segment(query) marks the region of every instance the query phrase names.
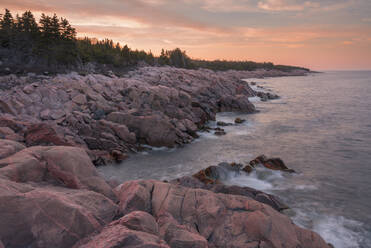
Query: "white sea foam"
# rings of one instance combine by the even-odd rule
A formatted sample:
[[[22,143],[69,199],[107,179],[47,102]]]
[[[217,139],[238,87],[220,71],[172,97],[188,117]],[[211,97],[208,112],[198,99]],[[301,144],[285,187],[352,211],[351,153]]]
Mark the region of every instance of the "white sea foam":
[[[250,187],[263,191],[267,191],[271,190],[275,188],[275,181],[279,180],[283,178],[282,173],[278,171],[275,171],[267,170],[263,168],[258,168],[249,174],[242,172],[229,177],[224,183],[228,185],[234,185]]]
[[[247,177],[244,173],[240,175],[233,177],[228,178],[224,183],[228,185],[235,185],[249,187],[259,190],[264,191],[269,190],[273,188],[273,186],[270,182],[262,180],[261,180],[255,175],[257,174],[253,172],[248,176]]]
[[[198,134],[200,138],[213,139],[217,139],[220,137],[216,135],[215,136],[214,132],[199,132],[196,134]]]
[[[250,102],[254,103],[257,102],[261,102],[261,98],[257,96],[253,96],[255,97],[250,97],[248,98]]]
[[[360,233],[355,231],[353,231],[362,228],[362,223],[352,220],[347,219],[341,216],[337,217],[333,216],[323,216],[314,222],[313,230],[320,234],[325,240],[333,245],[337,248],[356,248],[360,247],[360,242],[362,241],[362,237]]]
[[[357,221],[348,219],[342,216],[331,216],[320,214],[315,211],[304,211],[300,209],[293,209],[295,213],[293,219],[296,224],[302,227],[311,229],[320,235],[326,242],[331,243],[334,247],[339,248],[353,248],[370,247],[368,241],[364,240],[362,234],[364,231],[361,223]]]
[[[293,219],[296,224],[305,228],[311,229],[321,235],[325,241],[332,244],[337,248],[352,248],[371,247],[363,244],[370,241],[363,240],[363,234],[362,223],[354,220],[350,220],[341,216],[327,216],[322,214],[318,214],[315,210],[302,210],[307,208],[305,207],[301,208],[296,208],[292,209],[295,213]],[[251,187],[263,191],[270,193],[277,191],[275,190],[283,191],[288,189],[301,190],[317,190],[318,188],[314,185],[301,184],[297,185],[291,185],[282,172],[278,171],[272,171],[262,167],[258,167],[256,170],[249,174],[245,173],[239,173],[239,174],[231,172],[229,177],[224,182],[225,184]]]
[[[316,190],[318,189],[317,186],[313,185],[295,185],[294,188],[296,190]]]
[[[174,149],[175,148],[161,147],[155,147],[147,145],[143,144],[145,145],[142,145],[142,147],[149,149],[153,151],[165,151]]]

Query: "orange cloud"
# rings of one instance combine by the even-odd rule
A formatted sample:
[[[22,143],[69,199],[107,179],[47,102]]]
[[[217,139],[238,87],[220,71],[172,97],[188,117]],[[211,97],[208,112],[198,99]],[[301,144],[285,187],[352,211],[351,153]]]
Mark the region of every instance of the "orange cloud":
[[[282,64],[296,64],[313,68],[326,68],[330,66],[342,68],[358,66],[364,68],[371,68],[371,61],[370,37],[371,27],[366,24],[367,17],[358,19],[364,25],[351,24],[341,25],[321,23],[285,25],[279,23],[267,24],[264,18],[268,17],[267,11],[275,13],[268,16],[277,16],[279,11],[300,11],[304,9],[330,11],[329,6],[333,8],[342,8],[346,7],[343,1],[337,4],[322,6],[311,1],[307,1],[300,5],[296,0],[257,0],[253,1],[237,0],[178,0],[184,4],[185,9],[176,8],[177,2],[166,0],[111,0],[103,2],[98,0],[90,0],[87,5],[87,0],[67,0],[63,1],[51,0],[47,2],[42,0],[1,0],[0,8],[10,8],[13,12],[22,12],[29,9],[39,16],[43,11],[50,15],[55,12],[60,16],[66,17],[77,29],[79,36],[89,36],[101,39],[107,37],[136,49],[152,50],[155,54],[159,54],[162,48],[169,49],[180,47],[187,50],[188,54],[195,58],[270,61]],[[235,17],[232,12],[245,11],[260,11],[264,17],[251,24],[236,19],[235,24],[229,22],[229,17]],[[211,15],[218,18],[208,19]],[[218,11],[224,13],[215,13],[210,11]],[[297,21],[302,17],[296,15]],[[207,13],[204,17],[199,13]],[[353,4],[353,0],[348,1]]]

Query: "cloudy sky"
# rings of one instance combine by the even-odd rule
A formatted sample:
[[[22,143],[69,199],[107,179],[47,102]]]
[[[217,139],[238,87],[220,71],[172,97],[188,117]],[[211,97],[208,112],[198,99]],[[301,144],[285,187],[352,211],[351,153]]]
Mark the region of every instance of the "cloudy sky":
[[[131,48],[149,50],[158,54],[162,48],[169,49],[179,47],[186,51],[192,58],[267,61],[271,61],[278,64],[289,64],[309,67],[316,70],[341,69],[371,69],[371,0],[103,0],[0,0],[0,9],[8,8],[14,13],[30,10],[38,17],[42,12],[65,17],[77,28],[78,35],[100,38],[108,37],[122,44],[128,44]]]

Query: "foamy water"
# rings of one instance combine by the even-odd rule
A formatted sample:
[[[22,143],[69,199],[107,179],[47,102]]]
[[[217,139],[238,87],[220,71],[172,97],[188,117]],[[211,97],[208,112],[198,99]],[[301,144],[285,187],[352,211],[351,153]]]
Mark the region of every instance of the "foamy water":
[[[278,100],[264,102],[253,100],[260,113],[249,115],[234,113],[222,113],[217,116],[217,120],[233,123],[235,118],[239,117],[247,120],[244,124],[224,127],[228,135],[218,137],[211,133],[201,133],[200,138],[185,147],[169,150],[150,151],[144,156],[140,154],[132,157],[119,166],[100,167],[100,171],[108,178],[116,178],[120,181],[138,179],[170,179],[192,174],[203,168],[223,162],[231,162],[246,163],[260,154],[282,158],[289,167],[294,169],[299,173],[293,174],[275,172],[262,168],[249,175],[242,173],[238,174],[232,173],[225,179],[225,183],[252,187],[278,196],[292,209],[286,212],[297,225],[317,231],[327,242],[331,243],[337,248],[362,248],[371,247],[371,188],[369,180],[371,176],[371,72],[331,72],[305,77],[296,77],[261,79],[257,80],[259,85],[281,96]],[[215,126],[215,122],[211,122],[210,126]]]

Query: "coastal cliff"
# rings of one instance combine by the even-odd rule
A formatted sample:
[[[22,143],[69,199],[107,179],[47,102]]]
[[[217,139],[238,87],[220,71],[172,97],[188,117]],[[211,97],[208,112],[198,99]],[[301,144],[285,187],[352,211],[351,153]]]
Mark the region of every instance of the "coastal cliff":
[[[166,67],[143,67],[131,72],[125,77],[94,75],[83,76],[73,73],[48,77],[33,75],[22,77],[11,76],[1,77],[2,87],[0,100],[0,247],[185,247],[330,247],[318,234],[298,227],[286,216],[279,211],[287,207],[273,196],[248,188],[203,182],[200,177],[186,177],[170,182],[147,180],[123,182],[106,182],[98,173],[93,163],[99,165],[124,159],[126,154],[140,150],[144,146],[166,146],[171,147],[188,143],[197,137],[197,132],[209,120],[214,120],[216,112],[229,111],[252,113],[256,110],[248,98],[257,95],[242,78],[301,75],[306,72],[255,71],[251,72],[236,71],[216,72],[205,70],[189,70]]]

